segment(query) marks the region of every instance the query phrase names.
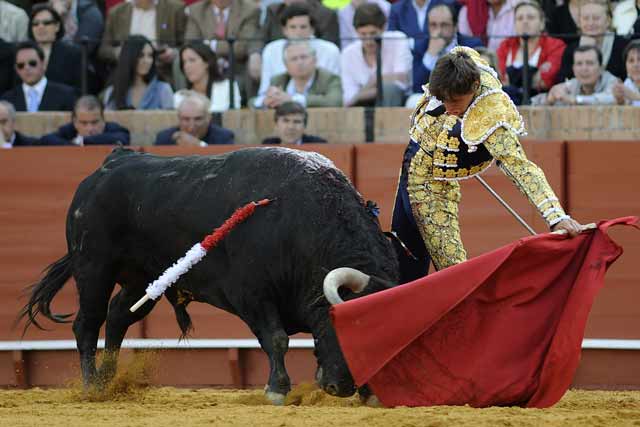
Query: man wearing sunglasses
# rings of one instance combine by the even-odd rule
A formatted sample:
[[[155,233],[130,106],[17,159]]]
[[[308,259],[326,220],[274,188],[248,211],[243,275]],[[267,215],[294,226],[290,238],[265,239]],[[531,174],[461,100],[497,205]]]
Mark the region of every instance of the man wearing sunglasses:
[[[69,86],[47,80],[45,74],[44,51],[33,41],[20,42],[16,47],[15,58],[15,69],[22,83],[2,95],[1,99],[9,102],[14,105],[16,111],[34,112],[39,111],[71,111],[73,107],[76,96],[75,90]]]

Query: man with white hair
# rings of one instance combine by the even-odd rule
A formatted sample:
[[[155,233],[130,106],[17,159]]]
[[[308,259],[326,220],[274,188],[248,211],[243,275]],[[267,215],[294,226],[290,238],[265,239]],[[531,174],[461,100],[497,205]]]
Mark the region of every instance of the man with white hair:
[[[30,137],[24,135],[19,132],[15,131],[15,125],[16,111],[12,104],[6,101],[0,101],[0,148],[11,148],[19,146],[25,146],[38,145],[39,139]]]
[[[273,77],[286,72],[286,67],[283,54],[285,46],[289,40],[308,40],[316,54],[317,66],[325,69],[336,75],[340,75],[340,50],[334,43],[315,37],[315,29],[317,24],[313,18],[309,7],[303,3],[293,3],[284,9],[281,18],[281,22],[285,38],[272,41],[265,46],[261,56],[256,54],[250,59],[249,70],[251,77],[260,81],[258,92],[259,97],[265,95],[270,85]]]
[[[158,133],[154,145],[173,145],[196,146],[204,147],[215,144],[234,144],[234,134],[231,130],[223,128],[212,123],[209,111],[210,100],[206,96],[191,90],[182,92],[184,95],[177,109],[178,121],[178,126],[163,130]]]
[[[264,96],[258,96],[251,106],[258,108],[275,108],[287,101],[294,101],[305,107],[342,107],[342,93],[341,80],[339,76],[316,66],[317,62],[315,50],[308,41],[288,41],[285,46],[283,55],[287,72],[275,76],[271,79],[270,84]]]

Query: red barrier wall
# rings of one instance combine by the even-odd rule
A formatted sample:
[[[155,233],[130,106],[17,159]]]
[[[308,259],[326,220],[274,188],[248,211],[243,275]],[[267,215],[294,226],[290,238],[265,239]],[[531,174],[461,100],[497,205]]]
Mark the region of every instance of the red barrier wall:
[[[640,215],[640,144],[636,142],[585,142],[568,142],[567,182],[568,186],[568,201],[572,215],[581,222],[594,222],[599,220],[631,215]],[[587,327],[587,335],[593,337],[632,338],[640,338],[640,247],[640,232],[613,228],[609,234],[624,248],[624,253],[607,273],[605,287],[596,300],[591,313]]]

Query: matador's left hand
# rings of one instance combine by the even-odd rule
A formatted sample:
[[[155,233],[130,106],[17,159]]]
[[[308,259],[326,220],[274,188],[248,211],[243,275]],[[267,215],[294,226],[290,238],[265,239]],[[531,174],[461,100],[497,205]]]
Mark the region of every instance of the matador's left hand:
[[[568,218],[563,220],[556,224],[552,227],[552,231],[565,230],[570,237],[574,237],[578,235],[583,230],[583,226],[572,218]]]

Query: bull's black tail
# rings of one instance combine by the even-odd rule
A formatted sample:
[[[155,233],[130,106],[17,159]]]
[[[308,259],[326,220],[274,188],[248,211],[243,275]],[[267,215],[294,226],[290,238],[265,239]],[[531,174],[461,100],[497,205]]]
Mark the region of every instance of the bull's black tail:
[[[30,292],[30,297],[28,302],[20,311],[17,322],[26,317],[26,322],[23,333],[26,333],[27,328],[32,324],[41,329],[45,329],[36,321],[36,317],[41,314],[53,321],[57,323],[67,323],[71,321],[67,320],[72,314],[55,314],[51,312],[50,307],[51,302],[55,296],[62,288],[71,276],[71,258],[70,254],[66,254],[65,256],[48,266],[45,270],[45,276],[37,283],[27,288],[27,292]]]

